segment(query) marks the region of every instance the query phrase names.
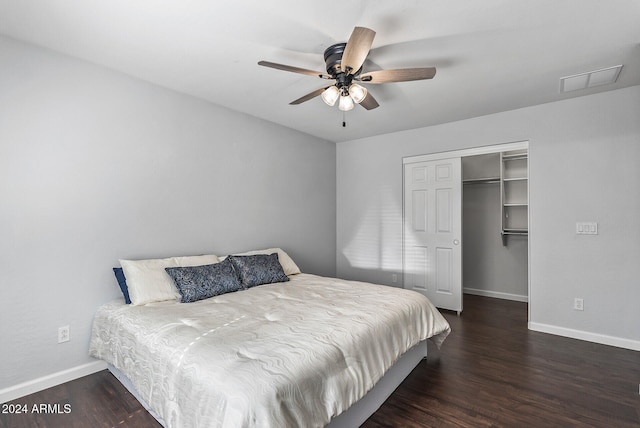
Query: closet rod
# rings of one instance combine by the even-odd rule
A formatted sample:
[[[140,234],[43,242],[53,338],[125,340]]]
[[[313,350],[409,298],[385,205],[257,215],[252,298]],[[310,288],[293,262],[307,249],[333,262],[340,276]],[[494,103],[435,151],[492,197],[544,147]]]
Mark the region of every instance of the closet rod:
[[[519,154],[515,155],[503,155],[502,161],[503,160],[504,161],[519,160],[528,159],[528,154]]]
[[[478,179],[467,179],[463,180],[463,184],[492,184],[499,183],[501,179],[497,178],[482,178]]]

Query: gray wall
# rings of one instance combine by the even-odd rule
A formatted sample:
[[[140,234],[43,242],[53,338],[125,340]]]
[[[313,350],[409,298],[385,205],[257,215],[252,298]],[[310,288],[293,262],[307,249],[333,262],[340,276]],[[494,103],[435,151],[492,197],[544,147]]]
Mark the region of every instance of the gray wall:
[[[93,315],[98,306],[121,295],[111,269],[119,258],[146,258],[209,253],[219,254],[275,246],[283,247],[305,272],[335,276],[335,144],[241,114],[77,60],[0,37],[0,261],[0,302],[2,350],[0,357],[0,389],[88,363],[88,342]],[[57,344],[57,327],[70,324],[71,342]]]
[[[339,276],[393,285],[393,274],[401,273],[402,193],[402,157],[525,140],[530,141],[530,326],[537,329],[640,349],[640,314],[638,310],[640,267],[640,225],[637,221],[640,211],[640,86],[629,88],[435,126],[341,143],[337,147],[337,268]],[[580,221],[598,221],[600,234],[596,236],[575,236],[575,223]],[[581,312],[572,310],[574,297],[583,297],[585,310]]]

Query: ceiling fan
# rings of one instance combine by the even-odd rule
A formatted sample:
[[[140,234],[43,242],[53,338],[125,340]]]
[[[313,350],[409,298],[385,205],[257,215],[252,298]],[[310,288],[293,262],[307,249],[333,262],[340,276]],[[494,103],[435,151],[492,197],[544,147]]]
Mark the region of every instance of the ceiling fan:
[[[364,27],[355,27],[347,43],[337,43],[327,48],[324,53],[324,58],[326,66],[326,73],[265,61],[258,61],[259,65],[276,69],[317,77],[328,80],[335,80],[334,84],[320,88],[293,101],[289,104],[294,105],[303,103],[320,95],[324,102],[330,106],[334,106],[337,101],[339,109],[343,111],[351,110],[355,104],[359,104],[368,110],[378,108],[379,104],[366,88],[358,83],[377,84],[429,79],[433,78],[436,72],[435,67],[384,70],[372,71],[363,73],[362,66],[368,55],[376,33],[372,30]]]

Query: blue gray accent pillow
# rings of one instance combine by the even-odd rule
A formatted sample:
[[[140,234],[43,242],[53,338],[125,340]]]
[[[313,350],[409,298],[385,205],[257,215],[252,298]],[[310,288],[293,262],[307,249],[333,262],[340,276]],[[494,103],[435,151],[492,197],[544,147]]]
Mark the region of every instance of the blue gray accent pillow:
[[[229,256],[226,260],[230,259],[241,281],[244,288],[250,288],[259,285],[272,283],[289,281],[288,277],[284,272],[282,266],[279,262],[277,253],[267,255],[261,254],[257,255],[241,256]]]
[[[113,270],[125,300],[126,304],[131,304],[130,296],[129,295],[128,291],[128,287],[126,283],[126,279],[122,268],[120,267],[114,267]]]
[[[186,267],[169,267],[165,269],[174,281],[181,296],[181,302],[184,303],[192,302],[235,291],[242,290],[243,287],[238,277],[230,260],[226,259],[219,263],[209,265]]]

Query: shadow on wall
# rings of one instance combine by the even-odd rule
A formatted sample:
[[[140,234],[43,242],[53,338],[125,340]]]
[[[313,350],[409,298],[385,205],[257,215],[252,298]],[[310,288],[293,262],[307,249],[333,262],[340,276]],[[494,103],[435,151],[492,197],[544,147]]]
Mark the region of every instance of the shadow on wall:
[[[354,267],[350,268],[347,276],[343,276],[342,279],[366,282],[390,286],[399,288],[403,288],[402,271],[400,270],[363,269]]]

